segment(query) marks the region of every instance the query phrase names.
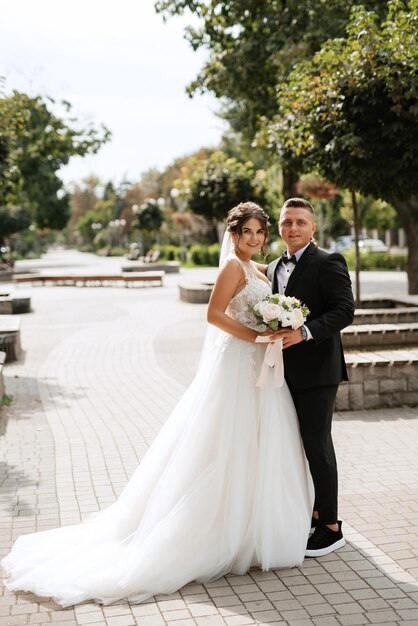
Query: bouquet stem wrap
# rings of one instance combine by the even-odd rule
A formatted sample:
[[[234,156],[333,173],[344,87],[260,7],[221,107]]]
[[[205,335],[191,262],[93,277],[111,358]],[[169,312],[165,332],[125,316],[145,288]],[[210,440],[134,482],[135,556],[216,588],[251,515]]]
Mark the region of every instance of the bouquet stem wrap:
[[[277,340],[272,343],[268,336],[258,336],[256,339],[256,343],[268,343],[264,357],[259,377],[256,384],[257,387],[264,387],[266,383],[269,370],[274,367],[274,387],[277,388],[283,386],[284,382],[283,344],[282,340]]]

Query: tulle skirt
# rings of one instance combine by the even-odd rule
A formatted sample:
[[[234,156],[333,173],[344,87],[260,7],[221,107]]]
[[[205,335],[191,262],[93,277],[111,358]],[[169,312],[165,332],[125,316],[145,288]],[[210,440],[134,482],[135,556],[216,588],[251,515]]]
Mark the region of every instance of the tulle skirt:
[[[139,603],[156,594],[172,593],[191,581],[210,581],[229,572],[244,574],[252,565],[265,569],[297,566],[303,562],[312,512],[313,490],[301,442],[295,409],[287,385],[274,389],[272,374],[262,389],[255,386],[265,347],[228,337],[208,368],[200,367],[194,380],[172,413],[118,499],[114,504],[80,524],[21,536],[3,562],[8,589],[30,591],[42,597],[52,597],[64,607],[90,599],[109,604],[123,598]]]

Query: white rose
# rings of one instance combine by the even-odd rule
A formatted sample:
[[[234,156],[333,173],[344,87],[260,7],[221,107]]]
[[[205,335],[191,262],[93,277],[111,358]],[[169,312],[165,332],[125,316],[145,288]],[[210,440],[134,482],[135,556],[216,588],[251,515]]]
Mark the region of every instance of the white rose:
[[[304,317],[302,311],[298,308],[291,310],[290,315],[291,325],[293,329],[296,329],[302,326],[304,322]]]
[[[292,326],[292,312],[283,310],[281,317],[281,325],[284,327]]]
[[[263,309],[263,314],[262,312],[264,322],[267,323],[271,321],[280,317],[281,309],[282,308],[278,305],[273,303],[269,303],[267,302],[265,307]]]
[[[262,316],[265,307],[268,303],[268,301],[267,300],[263,300],[254,305],[254,310]]]

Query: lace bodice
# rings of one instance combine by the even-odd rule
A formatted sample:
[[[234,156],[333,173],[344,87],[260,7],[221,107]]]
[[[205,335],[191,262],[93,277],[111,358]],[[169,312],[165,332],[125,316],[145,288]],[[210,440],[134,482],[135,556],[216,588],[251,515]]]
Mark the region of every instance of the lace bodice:
[[[242,324],[254,330],[263,331],[265,327],[259,325],[254,315],[249,309],[249,304],[254,304],[271,294],[271,288],[257,273],[257,271],[253,264],[248,265],[244,263],[233,254],[226,259],[227,262],[239,262],[244,272],[246,281],[246,286],[231,299],[225,312]]]

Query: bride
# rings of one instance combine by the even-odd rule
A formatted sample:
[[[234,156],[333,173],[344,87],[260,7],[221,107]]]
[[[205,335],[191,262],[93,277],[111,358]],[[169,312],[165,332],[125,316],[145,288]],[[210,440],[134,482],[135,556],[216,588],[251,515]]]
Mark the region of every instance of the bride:
[[[21,536],[2,563],[8,589],[30,591],[42,597],[52,597],[64,607],[92,599],[107,605],[123,598],[139,603],[154,595],[172,593],[191,581],[207,582],[228,573],[243,574],[253,566],[264,569],[296,566],[303,562],[310,525],[313,501],[310,477],[305,461],[295,409],[287,386],[274,387],[272,371],[264,387],[255,387],[266,347],[255,342],[258,335],[257,323],[248,306],[271,293],[270,283],[251,258],[267,245],[268,216],[258,205],[248,201],[232,208],[228,215],[225,241],[229,250],[221,256],[221,265],[208,308],[209,328],[197,374],[116,502],[81,524]]]

